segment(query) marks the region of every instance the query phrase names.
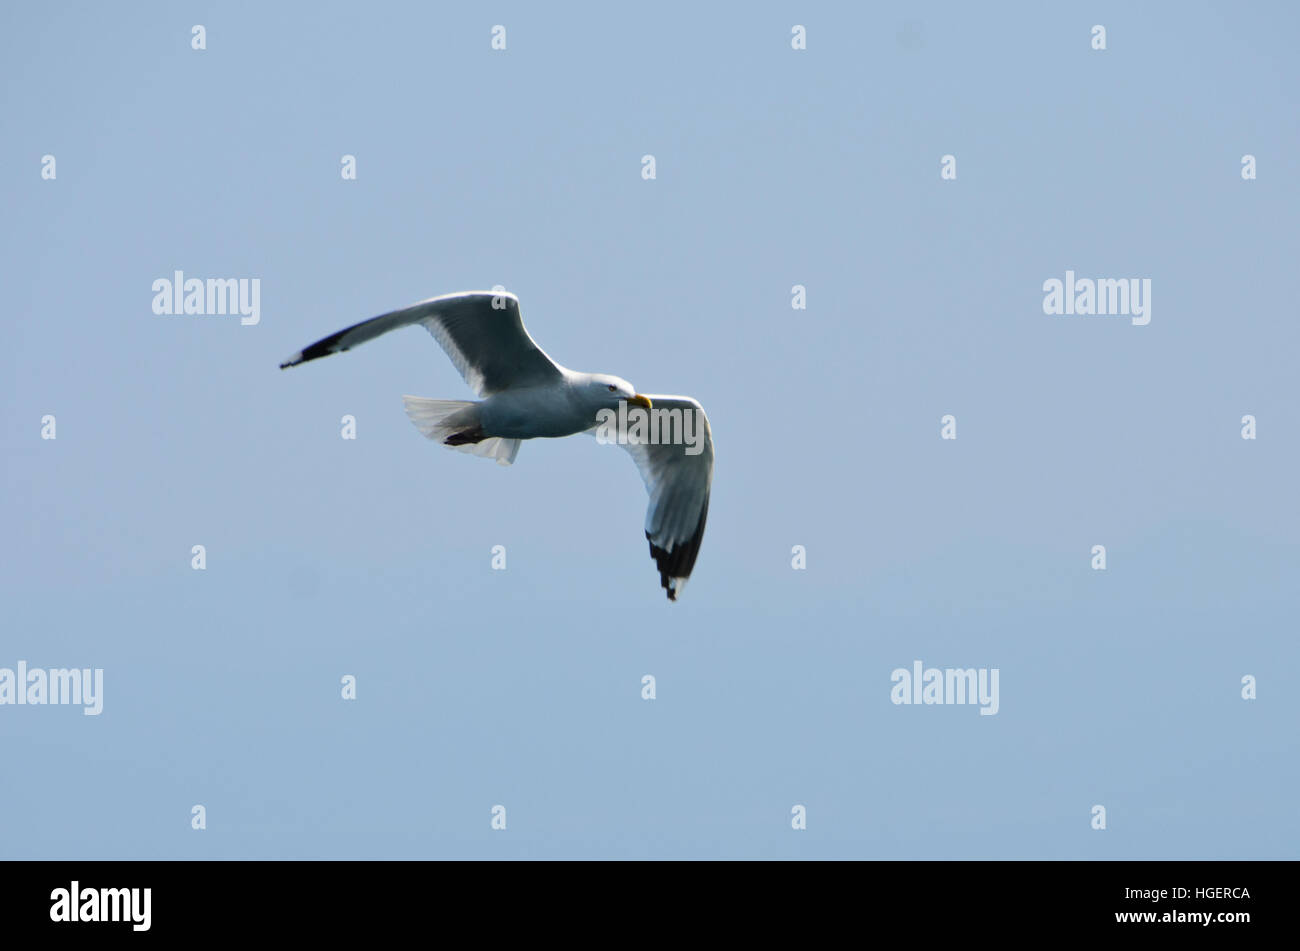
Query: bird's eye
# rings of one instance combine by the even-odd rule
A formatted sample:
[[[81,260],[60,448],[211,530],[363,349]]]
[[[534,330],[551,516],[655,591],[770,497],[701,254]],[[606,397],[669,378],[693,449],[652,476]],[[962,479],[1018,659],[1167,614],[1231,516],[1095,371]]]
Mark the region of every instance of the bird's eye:
[[[617,386],[613,385],[609,385],[607,389],[611,392],[617,392]]]

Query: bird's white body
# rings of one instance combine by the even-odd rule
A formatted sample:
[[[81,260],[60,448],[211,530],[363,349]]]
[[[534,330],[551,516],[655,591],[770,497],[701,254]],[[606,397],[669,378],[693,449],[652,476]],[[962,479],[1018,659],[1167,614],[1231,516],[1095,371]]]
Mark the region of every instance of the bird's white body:
[[[595,414],[600,407],[587,398],[582,385],[590,375],[565,370],[562,382],[557,386],[538,386],[504,390],[494,394],[477,404],[479,420],[486,434],[508,438],[563,437],[583,432],[595,425]]]

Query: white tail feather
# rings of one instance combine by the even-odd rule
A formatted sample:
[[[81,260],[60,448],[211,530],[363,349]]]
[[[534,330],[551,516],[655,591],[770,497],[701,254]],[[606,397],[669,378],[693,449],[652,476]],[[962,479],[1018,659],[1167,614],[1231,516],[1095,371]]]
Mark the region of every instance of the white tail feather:
[[[444,443],[446,438],[458,432],[475,428],[478,424],[477,403],[465,401],[431,399],[404,395],[404,406],[408,416],[419,431],[429,439]],[[475,443],[468,443],[448,447],[474,455],[494,459],[501,465],[511,465],[518,452],[520,440],[497,437],[489,437]]]

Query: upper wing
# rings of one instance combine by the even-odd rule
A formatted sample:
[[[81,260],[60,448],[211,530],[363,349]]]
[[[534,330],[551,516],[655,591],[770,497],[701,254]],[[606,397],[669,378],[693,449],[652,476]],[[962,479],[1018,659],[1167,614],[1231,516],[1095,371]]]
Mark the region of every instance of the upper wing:
[[[669,411],[670,416],[659,416],[659,444],[628,442],[624,447],[633,457],[650,496],[644,531],[669,600],[676,600],[693,568],[705,530],[713,470],[714,448],[707,416],[698,402],[689,397],[649,394],[654,412]],[[670,436],[665,436],[665,420],[672,420],[673,410],[681,410],[682,428],[671,428]],[[673,433],[689,438],[688,442],[672,442]]]
[[[281,369],[346,350],[397,328],[419,323],[431,332],[471,388],[480,398],[514,386],[543,384],[562,377],[562,370],[535,343],[524,328],[517,297],[505,292],[466,292],[437,297],[364,321],[316,342],[283,362]]]

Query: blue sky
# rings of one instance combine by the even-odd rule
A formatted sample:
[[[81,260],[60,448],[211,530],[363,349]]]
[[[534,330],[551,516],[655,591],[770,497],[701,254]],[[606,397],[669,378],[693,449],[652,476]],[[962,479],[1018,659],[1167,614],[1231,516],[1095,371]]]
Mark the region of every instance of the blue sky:
[[[317,6],[249,3],[6,8],[0,48],[6,107],[0,117],[0,268],[10,305],[0,366],[4,467],[0,666],[103,667],[104,713],[52,706],[0,706],[0,856],[23,858],[823,857],[828,858],[1295,858],[1299,849],[1294,575],[1300,563],[1296,414],[1297,12],[1291,4],[684,5],[616,10],[559,4]],[[518,294],[531,333],[564,366],[623,375],[644,392],[692,394],[708,411],[718,452],[707,533],[682,601],[664,600],[641,533],[646,497],[627,455],[586,438],[526,442],[511,469],[430,445],[408,423],[401,395],[469,399],[470,392],[427,334],[414,329],[282,374],[278,361],[329,332],[424,297],[499,284]],[[1070,269],[1082,276],[1152,280],[1152,322],[1044,315],[1042,283]],[[155,316],[151,282],[174,272],[261,280],[261,319]],[[891,671],[925,665],[1000,670],[1000,710],[891,704]],[[807,26],[807,50],[791,50],[792,25]],[[957,179],[940,180],[942,155],[956,156]],[[956,416],[958,439],[939,438],[943,415]],[[507,570],[490,569],[492,546],[506,546]],[[1091,49],[1092,25],[1106,26],[1107,50]],[[1256,156],[1258,179],[1242,180],[1242,155]],[[493,25],[506,26],[507,49],[490,49]],[[1241,439],[1243,415],[1256,416],[1258,439]],[[192,25],[205,25],[207,49],[191,49]]]

